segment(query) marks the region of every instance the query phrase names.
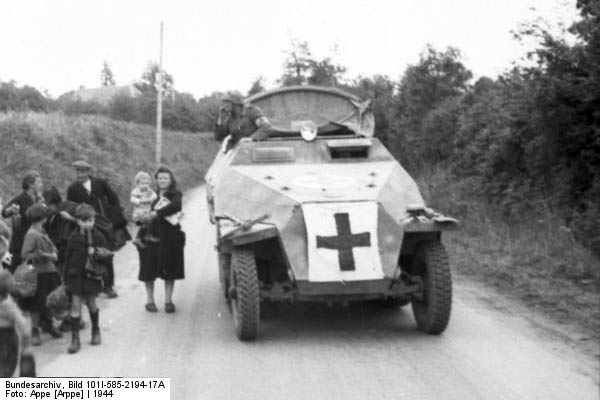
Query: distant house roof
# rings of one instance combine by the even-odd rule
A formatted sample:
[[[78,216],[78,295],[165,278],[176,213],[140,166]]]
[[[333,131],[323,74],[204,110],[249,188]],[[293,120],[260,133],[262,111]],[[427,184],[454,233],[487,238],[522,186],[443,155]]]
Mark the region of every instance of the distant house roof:
[[[141,95],[141,91],[136,88],[134,84],[118,86],[104,86],[96,88],[82,88],[73,92],[72,93],[73,98],[82,101],[93,101],[107,106],[115,96],[122,95],[127,95],[133,97]]]

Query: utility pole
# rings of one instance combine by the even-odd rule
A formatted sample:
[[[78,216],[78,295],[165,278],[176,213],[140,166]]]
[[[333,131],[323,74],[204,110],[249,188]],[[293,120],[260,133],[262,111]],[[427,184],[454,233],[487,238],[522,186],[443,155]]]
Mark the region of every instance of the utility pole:
[[[159,68],[155,81],[157,86],[157,103],[156,136],[156,163],[157,167],[161,165],[162,155],[162,111],[163,89],[163,72],[162,68],[163,50],[163,23],[161,20],[160,27],[160,45]]]

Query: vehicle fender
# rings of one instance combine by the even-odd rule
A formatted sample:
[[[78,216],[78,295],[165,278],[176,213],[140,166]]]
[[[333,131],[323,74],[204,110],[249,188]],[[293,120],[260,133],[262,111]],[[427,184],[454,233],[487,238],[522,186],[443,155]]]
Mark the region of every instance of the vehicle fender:
[[[259,223],[254,225],[249,229],[245,231],[241,230],[236,231],[229,234],[224,234],[222,238],[223,244],[233,246],[241,246],[279,236],[278,230],[275,226],[270,224]]]

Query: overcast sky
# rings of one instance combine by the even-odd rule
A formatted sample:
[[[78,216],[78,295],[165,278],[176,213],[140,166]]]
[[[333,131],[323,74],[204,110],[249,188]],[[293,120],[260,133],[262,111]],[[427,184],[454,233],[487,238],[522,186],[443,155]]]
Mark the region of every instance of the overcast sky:
[[[176,90],[200,96],[216,91],[236,89],[245,93],[258,76],[264,76],[269,86],[275,85],[275,79],[281,74],[284,55],[291,38],[306,40],[317,57],[331,55],[330,49],[337,44],[336,60],[348,68],[348,76],[383,74],[398,78],[409,64],[416,63],[427,42],[439,49],[454,45],[462,51],[465,64],[478,76],[485,75],[495,77],[524,55],[526,49],[512,38],[510,31],[518,27],[519,22],[541,17],[553,23],[572,21],[576,14],[573,0],[306,0],[153,1],[149,0],[91,1],[3,0],[0,9],[0,81],[16,80],[18,84],[29,84],[56,96],[80,86],[99,87],[99,75],[103,60],[108,60],[118,84],[127,84],[140,77],[148,61],[158,59],[159,25],[164,20],[164,68],[174,76]]]

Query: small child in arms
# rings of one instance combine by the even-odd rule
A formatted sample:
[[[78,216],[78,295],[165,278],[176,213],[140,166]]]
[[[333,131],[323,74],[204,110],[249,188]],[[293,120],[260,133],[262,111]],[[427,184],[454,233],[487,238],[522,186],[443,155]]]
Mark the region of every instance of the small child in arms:
[[[133,207],[133,212],[132,219],[140,228],[136,237],[133,243],[137,246],[142,248],[146,246],[144,242],[157,242],[159,239],[152,235],[151,230],[151,221],[149,217],[153,204],[157,198],[157,195],[151,187],[151,178],[149,174],[143,171],[139,171],[135,177],[135,187],[131,190],[130,201]]]

